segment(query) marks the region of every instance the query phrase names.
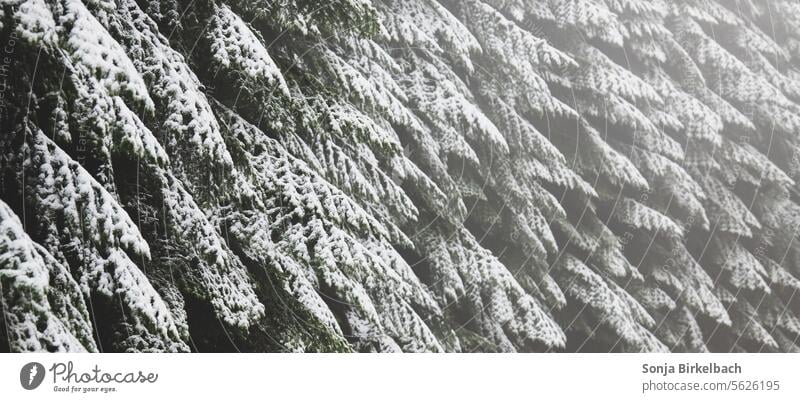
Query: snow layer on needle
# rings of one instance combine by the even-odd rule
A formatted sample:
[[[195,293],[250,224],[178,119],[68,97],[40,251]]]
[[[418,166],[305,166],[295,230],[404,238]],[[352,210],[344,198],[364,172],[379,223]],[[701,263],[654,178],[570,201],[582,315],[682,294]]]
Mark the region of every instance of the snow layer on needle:
[[[92,334],[92,325],[78,285],[72,278],[67,267],[51,256],[44,248],[32,241],[25,232],[18,217],[4,202],[0,202],[0,274],[2,304],[6,329],[9,333],[9,345],[13,352],[32,352],[44,350],[53,352],[97,351]]]
[[[81,66],[88,73],[96,77],[101,84],[113,95],[125,95],[140,103],[149,110],[154,110],[154,104],[149,95],[147,87],[123,48],[108,32],[80,0],[67,0],[64,11],[64,15],[59,16],[59,36],[66,37],[70,56],[76,65]]]
[[[254,82],[277,86],[280,91],[288,97],[289,91],[280,70],[269,55],[263,44],[263,40],[256,35],[243,20],[226,5],[220,5],[210,22],[211,27],[209,33],[211,44],[211,56],[214,61],[225,67],[238,72]]]

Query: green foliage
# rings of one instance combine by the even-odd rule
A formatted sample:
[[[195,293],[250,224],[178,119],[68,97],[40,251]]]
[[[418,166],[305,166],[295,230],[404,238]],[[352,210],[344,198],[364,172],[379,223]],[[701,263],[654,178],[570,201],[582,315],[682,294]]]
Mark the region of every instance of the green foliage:
[[[0,39],[17,38],[10,68],[21,73],[7,80],[0,118],[0,277],[8,343],[14,351],[522,351],[566,350],[639,351],[797,351],[800,332],[800,244],[793,240],[800,221],[796,179],[800,168],[800,10],[794,2],[666,1],[602,0],[535,0],[148,1],[17,0],[0,2]]]

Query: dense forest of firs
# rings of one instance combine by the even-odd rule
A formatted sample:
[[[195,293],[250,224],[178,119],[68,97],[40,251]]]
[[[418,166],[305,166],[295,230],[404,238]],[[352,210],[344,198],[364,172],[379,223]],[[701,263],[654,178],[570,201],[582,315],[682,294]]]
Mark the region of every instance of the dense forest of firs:
[[[800,85],[800,2],[791,0],[0,0],[0,286],[2,351],[367,351],[446,352],[611,351],[798,351],[800,343],[800,251]]]

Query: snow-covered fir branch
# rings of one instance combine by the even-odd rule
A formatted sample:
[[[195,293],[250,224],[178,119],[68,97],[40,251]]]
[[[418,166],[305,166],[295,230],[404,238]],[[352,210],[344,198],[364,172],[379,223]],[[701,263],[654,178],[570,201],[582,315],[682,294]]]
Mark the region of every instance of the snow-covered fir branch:
[[[800,193],[800,8],[795,1],[679,0],[232,0],[0,0],[0,45],[5,53],[0,76],[0,351],[374,351],[379,352],[574,351],[798,351],[800,343]]]

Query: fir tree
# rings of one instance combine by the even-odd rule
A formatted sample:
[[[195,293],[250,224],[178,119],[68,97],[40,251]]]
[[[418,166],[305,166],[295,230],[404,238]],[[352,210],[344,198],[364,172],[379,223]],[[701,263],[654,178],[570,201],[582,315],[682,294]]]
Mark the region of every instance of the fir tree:
[[[800,169],[800,8],[792,1],[754,2],[723,0],[636,1],[632,0],[283,0],[279,1],[1,0],[0,40],[15,43],[0,102],[0,292],[4,318],[0,347],[12,351],[751,351],[797,351],[800,347],[800,243],[793,241],[800,221],[797,180]]]

